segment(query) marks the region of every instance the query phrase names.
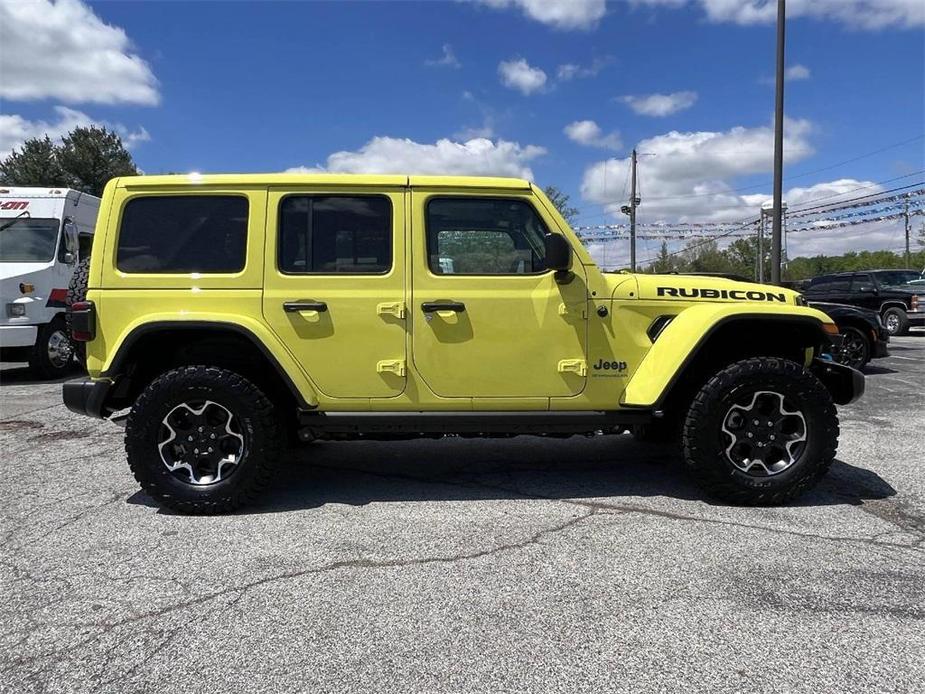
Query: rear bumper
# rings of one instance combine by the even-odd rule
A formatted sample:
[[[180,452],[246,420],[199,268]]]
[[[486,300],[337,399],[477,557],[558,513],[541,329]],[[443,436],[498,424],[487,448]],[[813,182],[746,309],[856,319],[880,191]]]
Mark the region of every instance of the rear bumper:
[[[100,380],[96,381],[86,378],[79,378],[68,381],[63,384],[62,396],[65,406],[74,413],[97,418],[105,418],[112,412],[106,408],[106,399],[113,384],[109,381]]]
[[[830,392],[835,403],[842,405],[850,404],[858,399],[863,395],[865,388],[865,377],[861,372],[847,366],[818,358],[813,360],[810,369],[822,382]]]

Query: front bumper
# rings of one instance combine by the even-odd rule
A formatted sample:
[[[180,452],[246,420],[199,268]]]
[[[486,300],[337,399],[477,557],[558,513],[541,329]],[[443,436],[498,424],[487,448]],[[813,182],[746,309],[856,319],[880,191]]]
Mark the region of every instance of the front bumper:
[[[847,405],[859,399],[865,391],[865,377],[860,371],[838,363],[822,359],[815,358],[810,369],[822,382],[830,392],[835,403],[839,405]]]
[[[107,418],[113,411],[106,407],[107,396],[113,384],[109,381],[103,380],[94,380],[85,377],[71,380],[64,383],[62,395],[65,406],[70,410],[78,414],[98,418]]]
[[[37,339],[38,325],[0,325],[0,347],[6,348],[27,347],[31,347],[35,345]]]

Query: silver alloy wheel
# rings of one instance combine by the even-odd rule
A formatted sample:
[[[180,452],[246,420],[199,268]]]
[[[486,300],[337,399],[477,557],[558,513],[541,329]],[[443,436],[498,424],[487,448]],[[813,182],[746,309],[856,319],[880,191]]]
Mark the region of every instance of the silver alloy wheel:
[[[232,412],[222,405],[210,400],[189,403],[184,402],[171,409],[161,422],[160,440],[157,446],[162,462],[181,481],[197,486],[215,483],[231,475],[245,455],[245,439]]]
[[[737,469],[754,476],[771,476],[783,472],[795,463],[805,449],[808,439],[808,430],[805,418],[799,409],[788,409],[784,394],[772,391],[758,391],[752,395],[749,403],[731,405],[724,418],[721,431],[728,441],[724,454]]]
[[[57,369],[61,369],[67,366],[72,358],[73,354],[73,349],[70,341],[64,331],[60,330],[54,330],[49,336],[46,345],[46,351],[48,359],[52,366]]]
[[[885,326],[891,336],[898,334],[900,327],[900,321],[899,316],[895,313],[889,313],[886,317]]]

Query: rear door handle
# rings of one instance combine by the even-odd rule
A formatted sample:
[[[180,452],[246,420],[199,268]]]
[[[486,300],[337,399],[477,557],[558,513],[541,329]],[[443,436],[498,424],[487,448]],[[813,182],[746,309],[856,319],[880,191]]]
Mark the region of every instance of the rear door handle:
[[[464,312],[466,310],[465,303],[453,301],[436,301],[422,303],[421,308],[424,313],[432,313],[442,311]]]
[[[283,303],[284,311],[288,313],[294,312],[309,311],[326,312],[328,308],[326,303],[321,301],[307,300],[301,300],[297,301],[291,301]]]

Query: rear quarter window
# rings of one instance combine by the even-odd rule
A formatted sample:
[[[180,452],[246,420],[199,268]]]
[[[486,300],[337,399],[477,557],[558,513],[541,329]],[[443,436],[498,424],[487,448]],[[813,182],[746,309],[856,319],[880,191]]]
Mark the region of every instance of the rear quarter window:
[[[248,218],[248,199],[242,196],[222,195],[164,195],[139,197],[129,200],[124,208],[117,241],[116,266],[120,271],[130,273],[175,274],[198,273],[237,273],[245,268]]]

